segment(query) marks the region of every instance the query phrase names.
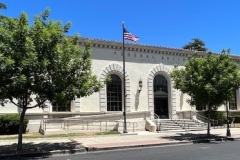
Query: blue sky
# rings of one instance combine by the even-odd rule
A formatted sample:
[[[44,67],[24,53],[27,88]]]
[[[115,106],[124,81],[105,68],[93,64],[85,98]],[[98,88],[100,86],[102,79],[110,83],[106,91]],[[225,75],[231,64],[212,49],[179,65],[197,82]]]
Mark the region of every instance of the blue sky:
[[[240,0],[57,0],[2,0],[1,2],[7,5],[7,10],[1,10],[0,13],[6,16],[18,17],[23,11],[27,13],[32,23],[34,15],[39,15],[48,6],[51,10],[50,19],[55,20],[61,20],[64,25],[68,21],[72,22],[72,26],[68,35],[73,35],[78,32],[81,37],[86,37],[118,41],[122,41],[122,21],[125,21],[125,28],[133,34],[140,37],[139,44],[144,44],[180,48],[185,44],[191,41],[192,38],[199,38],[205,42],[207,48],[216,53],[220,53],[222,49],[230,48],[232,54],[240,55]]]

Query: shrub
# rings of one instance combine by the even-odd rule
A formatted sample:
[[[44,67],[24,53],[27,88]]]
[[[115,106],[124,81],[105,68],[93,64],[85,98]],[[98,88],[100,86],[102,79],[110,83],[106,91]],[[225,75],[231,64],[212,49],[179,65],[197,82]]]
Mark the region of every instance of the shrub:
[[[17,134],[19,130],[19,122],[20,116],[17,114],[7,114],[3,115],[0,115],[0,134]],[[26,131],[27,125],[29,121],[27,118],[24,118],[24,126],[23,133],[27,132]]]
[[[235,118],[234,121],[234,123],[240,123],[240,116],[235,116],[237,115],[233,116],[229,116],[229,119],[231,123],[233,119],[234,118]]]
[[[219,111],[212,111],[210,115],[210,118],[216,120],[218,120],[218,125],[223,125],[225,123],[226,119],[226,117],[224,113]],[[206,111],[205,114],[206,118],[208,115],[208,111]]]
[[[116,134],[120,134],[120,132],[112,130],[109,131],[99,132],[96,133],[96,135],[105,135]]]

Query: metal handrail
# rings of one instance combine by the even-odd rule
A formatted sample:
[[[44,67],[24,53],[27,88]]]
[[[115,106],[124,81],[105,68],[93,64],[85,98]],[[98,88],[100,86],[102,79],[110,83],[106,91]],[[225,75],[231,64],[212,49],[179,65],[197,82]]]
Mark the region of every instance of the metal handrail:
[[[157,132],[161,132],[161,125],[162,125],[159,121],[157,124],[156,122],[156,126],[157,128],[156,127]]]
[[[207,123],[208,122],[208,118],[195,112],[191,111],[190,110],[191,114],[191,118],[193,119],[193,114],[195,114],[196,118],[201,121]],[[218,120],[212,119],[210,119],[210,123],[213,124],[214,129],[216,124],[218,125]]]
[[[155,112],[154,115],[154,119],[160,119],[160,118]]]
[[[183,121],[177,116],[171,119],[173,121],[180,126],[181,126],[181,123],[178,123]],[[176,119],[176,117],[177,117],[177,118]]]
[[[135,131],[135,127],[139,127],[138,126],[138,123],[136,122],[132,122],[133,124],[133,134]],[[136,126],[135,125],[136,123]]]
[[[46,130],[44,126],[44,122],[43,121],[45,120],[41,120],[40,124],[40,128],[44,130],[45,131]]]
[[[82,126],[78,128],[84,130],[91,130],[90,128],[91,126],[95,126],[97,129],[98,130],[102,131],[104,130],[106,131],[110,129],[109,125],[114,125],[110,123],[116,123],[115,126],[117,127],[119,123],[125,123],[121,121],[117,121],[101,120],[92,120],[74,119],[42,119],[40,125],[41,123],[41,127],[45,132],[47,129],[47,127],[49,123],[55,123],[59,124],[61,129],[65,130],[72,129],[69,127],[77,125]],[[135,131],[138,126],[138,122],[127,122],[127,126],[130,127],[132,127],[132,131],[135,132]],[[70,124],[72,123],[70,122],[77,122],[77,124],[75,123]],[[79,124],[78,122],[79,120]]]
[[[190,124],[185,121],[182,122],[184,122],[182,128],[186,130],[187,131],[189,131],[189,128]]]
[[[234,123],[234,128],[235,126],[235,118],[233,118],[231,123],[230,124],[230,128],[232,123],[233,125]]]

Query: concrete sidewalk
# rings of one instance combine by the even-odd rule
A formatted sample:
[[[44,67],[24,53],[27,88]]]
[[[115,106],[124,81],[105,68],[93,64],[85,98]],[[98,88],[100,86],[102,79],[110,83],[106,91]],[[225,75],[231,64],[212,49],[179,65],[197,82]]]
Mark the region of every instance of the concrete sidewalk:
[[[137,147],[147,146],[160,145],[178,144],[185,143],[193,143],[194,140],[205,139],[206,135],[206,130],[202,131],[198,131],[180,132],[164,132],[154,133],[148,132],[142,131],[144,132],[138,132],[137,135],[128,135],[128,134],[120,136],[112,137],[100,137],[94,138],[96,137],[80,139],[82,138],[75,138],[76,141],[81,142],[85,145],[84,146],[88,147],[93,150],[100,150],[116,148]],[[225,128],[223,129],[211,129],[211,136],[213,140],[221,138],[226,140],[226,130]],[[236,139],[240,139],[240,128],[231,128],[231,138]]]
[[[41,152],[49,154],[47,155],[68,153],[85,152],[103,150],[117,149],[138,147],[151,146],[161,145],[180,144],[193,143],[194,140],[205,139],[207,131],[205,130],[203,131],[176,132],[162,132],[156,133],[158,132],[153,133],[144,131],[133,134],[129,133],[129,134],[116,135],[100,136],[88,137],[56,138],[44,138],[23,140],[23,148],[28,149],[29,153],[34,152]],[[227,140],[226,133],[226,128],[221,129],[211,129],[211,134],[212,139],[223,139]],[[3,149],[10,150],[16,147],[17,140],[2,140],[0,143],[0,152],[2,148]],[[232,140],[236,139],[240,139],[240,128],[231,128],[231,134]]]

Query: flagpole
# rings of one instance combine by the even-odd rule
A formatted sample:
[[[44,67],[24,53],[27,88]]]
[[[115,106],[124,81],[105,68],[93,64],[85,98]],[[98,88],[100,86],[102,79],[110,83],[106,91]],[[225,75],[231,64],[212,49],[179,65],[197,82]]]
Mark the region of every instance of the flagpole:
[[[123,48],[122,46],[123,50],[123,98],[124,108],[123,106],[124,112],[123,110],[124,124],[123,133],[127,133],[126,118],[126,86],[125,71],[125,53],[124,38],[124,22],[122,23],[123,31],[122,35],[123,37]]]

